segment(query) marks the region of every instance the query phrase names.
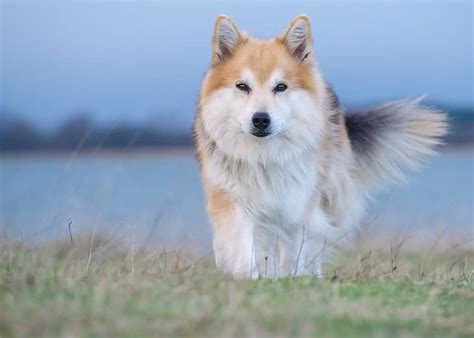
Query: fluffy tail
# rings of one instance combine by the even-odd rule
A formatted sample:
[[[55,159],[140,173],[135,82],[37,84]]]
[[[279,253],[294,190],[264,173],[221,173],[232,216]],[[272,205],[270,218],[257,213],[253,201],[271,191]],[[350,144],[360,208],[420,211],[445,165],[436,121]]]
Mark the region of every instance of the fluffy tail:
[[[346,125],[354,155],[357,174],[364,184],[373,185],[395,180],[403,180],[407,171],[418,167],[430,155],[434,153],[434,147],[442,142],[441,137],[447,133],[447,123],[446,114],[438,110],[420,105],[421,99],[411,99],[391,102],[369,110],[346,115]]]

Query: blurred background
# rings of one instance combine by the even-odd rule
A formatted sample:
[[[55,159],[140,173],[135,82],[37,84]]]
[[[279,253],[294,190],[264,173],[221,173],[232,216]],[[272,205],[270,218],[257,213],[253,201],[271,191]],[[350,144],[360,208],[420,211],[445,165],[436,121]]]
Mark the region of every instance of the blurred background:
[[[200,84],[210,60],[210,41],[215,17],[222,13],[230,15],[242,29],[256,36],[267,38],[280,34],[296,14],[305,13],[311,17],[315,43],[315,54],[321,69],[349,111],[394,99],[426,95],[425,103],[446,110],[450,115],[451,132],[440,154],[428,163],[422,172],[411,176],[407,184],[380,193],[374,197],[365,224],[383,232],[420,231],[433,237],[433,229],[453,238],[473,237],[474,217],[473,6],[471,1],[327,1],[309,2],[287,1],[20,1],[1,0],[0,89],[0,235],[10,238],[35,241],[67,236],[70,227],[75,234],[94,230],[131,240],[139,244],[158,243],[171,246],[186,239],[187,246],[210,249],[211,234],[196,163],[192,151],[191,125]]]

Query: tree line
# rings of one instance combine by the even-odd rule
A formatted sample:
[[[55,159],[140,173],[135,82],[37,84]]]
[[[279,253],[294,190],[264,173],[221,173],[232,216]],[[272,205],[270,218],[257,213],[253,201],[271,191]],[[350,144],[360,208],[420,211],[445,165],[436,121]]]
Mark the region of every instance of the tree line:
[[[143,124],[139,125],[126,123],[102,126],[96,124],[89,118],[85,116],[75,116],[53,130],[46,131],[39,128],[27,120],[17,117],[2,118],[0,122],[0,152],[36,151],[67,151],[71,150],[86,151],[105,149],[148,148],[155,147],[188,146],[192,144],[191,132],[187,134],[181,133],[174,133],[152,125]]]
[[[87,115],[79,114],[65,121],[59,126],[53,130],[45,131],[29,121],[14,115],[0,114],[0,152],[62,151],[86,151],[106,149],[152,148],[163,147],[186,147],[192,145],[192,134],[190,129],[186,134],[148,123],[137,124],[123,123],[112,125],[98,125]],[[450,132],[445,140],[448,145],[474,144],[474,112],[470,109],[449,111]]]

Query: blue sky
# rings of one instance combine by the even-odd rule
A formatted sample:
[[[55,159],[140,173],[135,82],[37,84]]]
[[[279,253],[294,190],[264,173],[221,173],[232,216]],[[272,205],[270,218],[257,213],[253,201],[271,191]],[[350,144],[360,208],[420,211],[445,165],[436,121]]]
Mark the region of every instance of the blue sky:
[[[321,1],[315,2],[271,1],[187,1],[21,1],[1,0],[1,70],[0,105],[3,110],[32,120],[42,126],[51,127],[68,117],[82,111],[90,112],[98,122],[129,121],[146,121],[184,130],[190,127],[199,86],[210,59],[210,40],[215,17],[222,13],[230,14],[242,29],[261,37],[270,37],[281,33],[293,17],[300,13],[307,13],[312,21],[315,43],[315,53],[326,79],[332,83],[346,106],[360,106],[406,96],[428,95],[430,100],[456,106],[473,106],[473,10],[471,1]]]

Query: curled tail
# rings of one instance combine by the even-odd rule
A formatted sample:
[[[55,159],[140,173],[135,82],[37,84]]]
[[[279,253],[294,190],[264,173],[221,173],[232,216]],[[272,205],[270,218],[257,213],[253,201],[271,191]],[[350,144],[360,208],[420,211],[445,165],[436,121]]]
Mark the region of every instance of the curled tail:
[[[369,110],[347,114],[345,118],[347,130],[355,158],[356,174],[363,183],[371,185],[396,180],[402,180],[408,170],[415,169],[430,155],[434,153],[434,147],[442,142],[441,137],[447,133],[447,121],[446,114],[439,110],[420,105],[421,99],[410,99],[391,102]]]

